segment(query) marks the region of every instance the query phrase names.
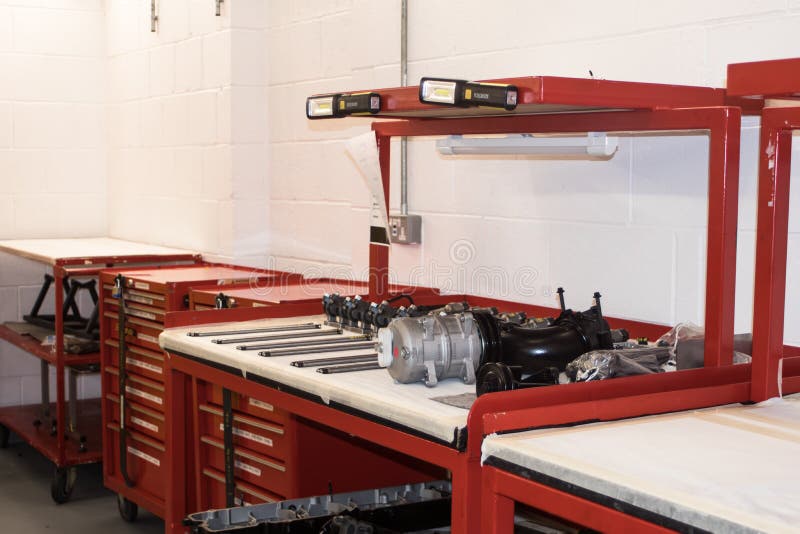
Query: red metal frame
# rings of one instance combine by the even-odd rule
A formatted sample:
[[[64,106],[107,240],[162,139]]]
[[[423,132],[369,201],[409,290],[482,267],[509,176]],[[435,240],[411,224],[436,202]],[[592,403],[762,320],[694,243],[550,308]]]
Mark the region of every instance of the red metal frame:
[[[562,133],[581,132],[707,130],[710,136],[705,330],[705,362],[708,367],[732,364],[735,287],[738,192],[739,140],[742,113],[738,107],[705,108],[550,115],[519,115],[496,117],[394,121],[373,123],[372,127],[376,134],[386,205],[389,206],[390,156],[390,138],[396,136],[415,136],[461,134],[534,133]],[[370,295],[374,299],[383,297],[388,286],[389,249],[379,244],[370,244]]]
[[[800,378],[795,371],[795,364],[784,358],[791,355],[783,345],[785,309],[792,132],[800,128],[800,108],[778,107],[764,109],[762,113],[759,155],[759,177],[757,207],[757,229],[754,302],[753,311],[753,383],[752,400],[761,401],[778,395],[781,389],[780,380],[784,381],[784,391],[794,390]],[[733,96],[752,98],[800,98],[800,58],[787,59],[734,64],[728,66],[728,93]]]

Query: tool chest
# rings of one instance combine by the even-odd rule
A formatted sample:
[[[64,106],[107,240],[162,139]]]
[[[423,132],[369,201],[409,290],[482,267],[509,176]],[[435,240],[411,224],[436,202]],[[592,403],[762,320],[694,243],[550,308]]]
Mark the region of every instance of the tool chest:
[[[104,480],[106,485],[119,494],[120,512],[124,519],[133,520],[139,504],[157,515],[163,515],[166,488],[165,477],[167,410],[168,396],[164,353],[159,346],[158,337],[164,328],[166,313],[188,310],[190,288],[197,285],[220,287],[236,284],[263,284],[282,279],[300,279],[297,275],[221,265],[206,264],[183,267],[104,270],[100,275],[102,315],[101,328],[102,389],[104,450]]]

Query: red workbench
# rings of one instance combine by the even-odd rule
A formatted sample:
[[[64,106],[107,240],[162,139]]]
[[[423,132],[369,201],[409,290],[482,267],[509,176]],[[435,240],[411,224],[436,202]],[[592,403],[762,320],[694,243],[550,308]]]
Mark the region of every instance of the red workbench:
[[[0,408],[0,429],[4,435],[3,444],[7,443],[7,433],[9,428],[54,463],[56,467],[50,492],[55,501],[61,503],[69,499],[76,475],[75,465],[98,462],[102,459],[100,424],[100,399],[77,400],[75,372],[87,366],[98,366],[100,362],[99,353],[69,354],[64,351],[64,320],[65,313],[54,313],[55,345],[46,348],[29,336],[19,334],[6,326],[0,326],[0,338],[39,358],[42,362],[42,405],[12,406]],[[0,251],[44,264],[51,268],[55,295],[55,310],[64,309],[66,284],[78,278],[96,277],[101,269],[117,265],[195,262],[200,257],[187,251],[108,238],[83,238],[79,239],[45,239],[0,241]],[[49,396],[49,365],[56,368],[56,400],[51,404]],[[66,371],[70,377],[69,400],[67,404]]]
[[[522,503],[576,523],[603,531],[662,532],[676,530],[725,530],[794,531],[797,519],[791,477],[786,477],[784,454],[794,439],[798,419],[796,398],[782,401],[771,397],[800,391],[800,360],[797,347],[784,346],[784,329],[791,141],[792,130],[800,128],[800,109],[785,101],[772,108],[768,99],[794,100],[800,97],[800,58],[729,65],[728,96],[752,103],[752,110],[763,106],[759,155],[759,179],[752,364],[717,370],[736,373],[715,386],[683,392],[683,396],[704,399],[706,405],[770,400],[755,407],[738,406],[712,412],[686,413],[665,418],[648,418],[576,428],[588,454],[579,460],[566,452],[559,458],[546,443],[551,436],[564,440],[566,450],[571,436],[547,429],[597,421],[613,421],[649,413],[664,413],[686,408],[675,405],[679,398],[670,393],[642,395],[640,391],[617,399],[561,399],[548,407],[532,392],[528,408],[500,415],[491,413],[500,407],[501,395],[486,401],[496,406],[482,405],[484,433],[524,428],[539,430],[487,439],[483,445],[485,464],[482,506],[489,511],[482,524],[483,532],[512,532],[514,502]],[[624,447],[646,436],[653,450],[628,450],[629,464],[619,464],[606,453],[607,463],[592,460],[593,446],[608,446],[609,430],[616,437],[632,428]],[[667,429],[669,435],[693,436],[681,445],[678,459],[668,445],[663,451],[657,432]],[[644,478],[643,461],[649,458],[650,465],[657,464],[659,471]],[[699,477],[702,486],[693,487],[692,477]],[[719,484],[724,490],[715,494],[714,490]]]
[[[478,108],[448,108],[418,103],[418,87],[374,90],[381,96],[382,108],[376,116],[410,119],[372,123],[377,139],[386,206],[389,192],[389,141],[392,136],[463,134],[616,132],[707,131],[710,136],[708,254],[706,302],[706,368],[592,384],[579,384],[489,395],[479,399],[468,413],[461,439],[444,440],[368,412],[326,402],[323,396],[308,396],[273,378],[264,379],[197,354],[170,354],[170,380],[185,386],[199,382],[216,383],[254,399],[270,399],[278,405],[289,406],[296,416],[349,433],[361,440],[451,471],[453,482],[453,532],[480,532],[481,443],[484,435],[495,431],[496,418],[516,429],[529,422],[526,418],[503,420],[505,413],[523,414],[538,403],[557,404],[590,400],[614,399],[622,396],[643,395],[660,402],[641,402],[620,411],[634,415],[709,406],[746,399],[749,393],[749,367],[730,365],[732,355],[740,109],[724,106],[724,92],[716,89],[621,82],[542,77],[499,80],[519,87],[519,104],[514,111]],[[377,301],[388,292],[389,248],[376,244],[370,244],[370,298]],[[187,504],[178,488],[172,488],[174,509],[168,510],[167,531],[182,532],[180,507]],[[172,437],[178,445],[187,445],[186,429],[174,428]],[[231,320],[256,317],[239,309]],[[663,326],[650,325],[650,332],[666,330]],[[162,338],[170,346],[166,333]]]

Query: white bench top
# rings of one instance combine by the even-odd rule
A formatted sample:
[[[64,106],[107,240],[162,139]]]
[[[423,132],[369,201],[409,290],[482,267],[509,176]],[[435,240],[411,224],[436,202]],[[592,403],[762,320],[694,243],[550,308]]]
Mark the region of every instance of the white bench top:
[[[714,532],[797,532],[800,527],[800,469],[796,460],[800,457],[800,399],[800,395],[749,406],[736,405],[705,410],[556,429],[546,429],[487,437],[482,445],[484,462],[528,478],[551,481],[554,487],[564,482],[576,486],[568,490],[566,485],[557,489],[577,493],[588,489],[587,494],[606,497],[690,526]]]
[[[104,237],[92,238],[37,239],[23,240],[0,240],[0,251],[19,256],[43,263],[54,265],[58,259],[79,258],[90,258],[133,256],[161,256],[190,255],[195,253],[190,251]]]
[[[369,353],[375,350],[369,349],[296,356],[268,357],[259,356],[257,351],[238,351],[233,344],[227,345],[211,343],[211,337],[189,337],[186,333],[219,330],[231,330],[310,322],[323,323],[325,316],[316,316],[273,319],[185,328],[167,329],[159,337],[163,349],[238,369],[245,378],[255,376],[270,380],[306,393],[326,404],[336,403],[369,415],[380,421],[393,423],[423,436],[454,446],[461,445],[464,439],[468,410],[431,400],[436,397],[474,393],[476,387],[455,379],[443,380],[433,389],[421,384],[396,384],[385,369],[336,374],[324,374],[316,372],[316,368],[300,368],[289,365],[291,361]],[[354,334],[345,332],[341,337]]]

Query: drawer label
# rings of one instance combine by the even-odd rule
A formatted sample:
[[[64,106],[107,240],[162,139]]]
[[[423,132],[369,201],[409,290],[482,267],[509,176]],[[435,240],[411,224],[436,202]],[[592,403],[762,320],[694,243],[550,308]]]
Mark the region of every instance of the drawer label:
[[[156,320],[157,317],[156,314],[140,310],[132,309],[128,309],[127,312],[130,315],[147,319],[152,320]]]
[[[164,404],[162,398],[145,392],[130,386],[126,386],[126,392],[132,395],[140,397],[160,405]]]
[[[152,298],[150,298],[137,295],[127,294],[129,295],[126,295],[127,300],[144,304],[151,305],[155,302]]]
[[[142,340],[150,342],[154,344],[158,344],[158,340],[156,337],[145,334],[138,333],[137,337]]]
[[[249,473],[260,478],[262,474],[262,472],[260,469],[250,465],[244,463],[236,459],[234,462],[235,467],[241,470]]]
[[[150,455],[131,446],[127,446],[127,451],[131,454],[140,458],[160,468],[160,461],[156,458]]]
[[[256,407],[261,408],[268,411],[274,411],[274,406],[270,404],[256,399],[251,397],[249,400],[249,405]]]
[[[262,444],[269,447],[273,447],[273,441],[270,439],[245,430],[239,428],[234,426],[232,429],[233,434],[252,441]],[[224,432],[224,424],[220,422],[220,430]]]
[[[155,365],[133,358],[127,357],[126,362],[133,366],[148,370],[155,373],[159,374],[163,374],[163,369]]]
[[[151,288],[150,287],[149,283],[137,281],[134,281],[134,287],[137,289],[148,290]]]
[[[131,423],[135,424],[139,426],[147,429],[158,434],[159,430],[158,426],[136,417],[131,415]]]

